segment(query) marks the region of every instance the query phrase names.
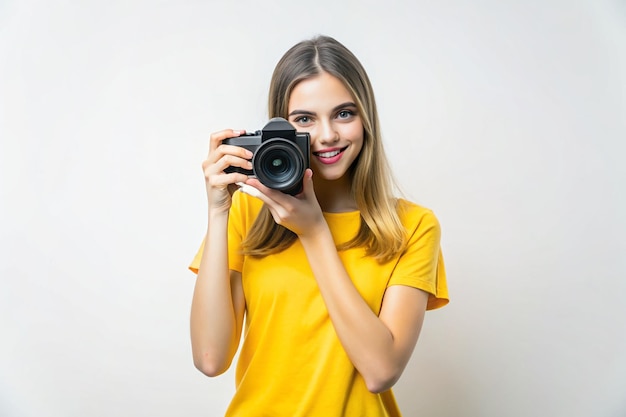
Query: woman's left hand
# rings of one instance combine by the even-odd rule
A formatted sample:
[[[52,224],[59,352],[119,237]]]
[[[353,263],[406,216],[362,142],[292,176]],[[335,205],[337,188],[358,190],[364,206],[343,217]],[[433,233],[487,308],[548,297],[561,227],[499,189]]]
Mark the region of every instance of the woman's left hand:
[[[245,184],[252,187],[258,191],[246,189],[248,187],[241,187],[243,191],[260,199],[267,205],[276,223],[289,229],[295,233],[300,237],[307,235],[316,233],[320,227],[327,227],[321,208],[317,200],[314,190],[312,176],[313,174],[311,169],[307,169],[304,175],[302,192],[294,196],[266,187],[257,179],[248,179]]]

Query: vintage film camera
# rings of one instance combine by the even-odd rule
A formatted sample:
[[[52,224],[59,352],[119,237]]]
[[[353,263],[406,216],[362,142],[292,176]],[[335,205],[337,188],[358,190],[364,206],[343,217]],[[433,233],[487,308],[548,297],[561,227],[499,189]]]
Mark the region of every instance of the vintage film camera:
[[[310,163],[309,157],[310,153],[310,137],[308,133],[296,132],[295,128],[284,118],[277,117],[271,119],[262,130],[226,139],[222,143],[238,146],[250,150],[253,154],[252,162],[253,168],[249,170],[233,166],[226,168],[225,173],[238,172],[258,178],[261,183],[268,187],[291,195],[295,195],[301,192],[304,174]]]

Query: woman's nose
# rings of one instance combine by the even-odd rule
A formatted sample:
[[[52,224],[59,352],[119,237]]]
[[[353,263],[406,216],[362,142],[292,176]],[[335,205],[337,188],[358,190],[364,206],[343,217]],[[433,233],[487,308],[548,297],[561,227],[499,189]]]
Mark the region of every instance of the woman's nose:
[[[332,123],[328,122],[321,124],[320,134],[319,139],[320,143],[331,143],[335,142],[339,140],[339,136],[335,128]]]

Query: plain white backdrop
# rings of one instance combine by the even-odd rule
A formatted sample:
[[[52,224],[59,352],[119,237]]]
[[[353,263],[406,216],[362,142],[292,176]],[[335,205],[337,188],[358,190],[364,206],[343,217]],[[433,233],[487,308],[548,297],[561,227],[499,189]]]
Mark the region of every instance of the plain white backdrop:
[[[211,380],[193,369],[187,321],[195,276],[186,270],[206,227],[206,206],[201,168],[210,132],[228,127],[256,130],[266,122],[266,96],[272,69],[284,51],[298,41],[320,33],[337,37],[361,59],[372,79],[377,96],[387,151],[405,196],[436,211],[441,223],[452,300],[448,307],[429,313],[413,358],[395,390],[405,416],[452,417],[624,417],[626,413],[626,5],[619,0],[441,1],[193,1],[81,1],[5,0],[0,2],[0,411],[1,417],[220,416],[233,393],[233,372]]]

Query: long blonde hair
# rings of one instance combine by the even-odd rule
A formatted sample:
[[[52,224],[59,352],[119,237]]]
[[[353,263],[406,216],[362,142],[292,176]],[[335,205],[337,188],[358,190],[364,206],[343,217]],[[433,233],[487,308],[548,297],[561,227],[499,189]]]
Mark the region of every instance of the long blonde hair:
[[[360,212],[361,222],[359,231],[354,238],[338,245],[338,251],[358,247],[366,247],[366,255],[373,257],[382,263],[390,260],[402,251],[406,244],[405,232],[398,214],[397,200],[393,197],[393,180],[383,149],[373,88],[361,63],[346,47],[331,37],[319,36],[312,39],[300,42],[287,51],[275,68],[270,84],[268,108],[270,117],[288,117],[288,104],[291,93],[297,84],[325,72],[339,79],[354,97],[364,127],[364,141],[362,150],[352,166],[350,172],[352,183],[351,191]],[[287,249],[297,238],[296,234],[284,227],[275,223],[268,208],[264,206],[242,244],[243,254],[251,256],[262,257]]]

